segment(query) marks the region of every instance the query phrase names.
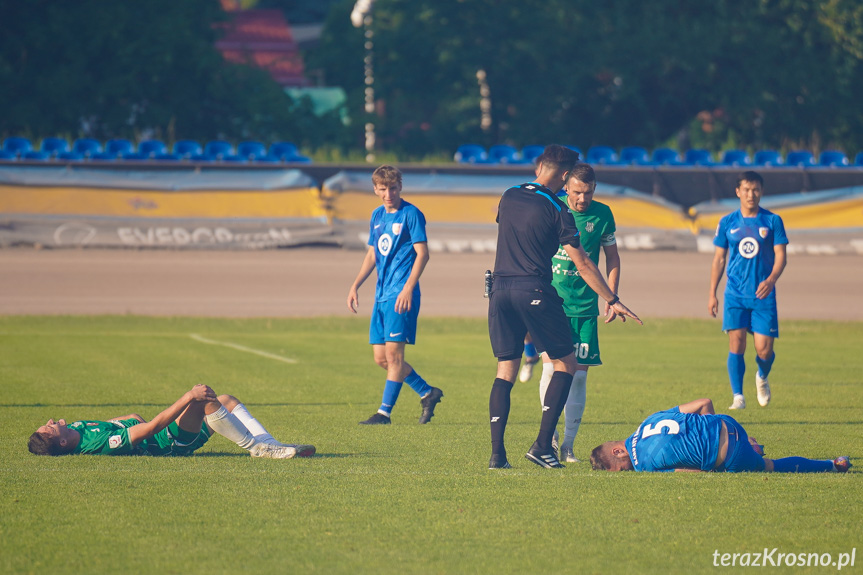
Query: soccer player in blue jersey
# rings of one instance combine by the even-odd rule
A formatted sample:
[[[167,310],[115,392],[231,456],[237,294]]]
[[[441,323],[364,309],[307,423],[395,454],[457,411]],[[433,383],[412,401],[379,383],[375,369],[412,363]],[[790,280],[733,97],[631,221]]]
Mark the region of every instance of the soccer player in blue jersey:
[[[767,406],[771,398],[768,377],[775,359],[774,341],[779,335],[775,285],[786,265],[786,247],[788,241],[782,220],[779,216],[759,206],[763,188],[763,179],[756,171],[746,171],[740,175],[737,182],[736,193],[740,200],[740,209],[720,219],[714,239],[715,254],[712,262],[708,309],[712,317],[716,317],[718,310],[717,289],[724,270],[727,275],[724,300],[722,329],[729,335],[729,352],[727,366],[734,399],[729,409],[744,409],[746,404],[743,392],[743,381],[745,370],[744,353],[746,348],[747,332],[753,333],[757,365],[756,384],[757,398],[761,406]]]
[[[765,458],[763,448],[744,429],[738,422],[728,415],[716,415],[711,399],[700,399],[649,415],[635,431],[627,440],[605,442],[591,452],[591,463],[594,470],[623,471],[628,470],[662,472],[684,471],[691,472],[831,472],[847,472],[851,465],[849,457],[844,456],[831,460],[813,460],[800,457],[788,457],[774,460]]]
[[[424,216],[420,210],[401,198],[402,174],[396,167],[384,165],[376,169],[372,176],[374,192],[383,202],[371,215],[369,232],[368,249],[358,274],[350,289],[347,300],[348,309],[355,314],[359,303],[358,290],[374,269],[377,273],[375,300],[371,316],[369,342],[373,347],[374,362],[387,372],[381,406],[375,414],[360,424],[390,424],[392,412],[404,382],[419,394],[422,413],[418,423],[427,424],[434,415],[435,406],[444,395],[441,389],[430,386],[405,360],[405,345],[415,343],[420,301],[419,279],[429,259]]]

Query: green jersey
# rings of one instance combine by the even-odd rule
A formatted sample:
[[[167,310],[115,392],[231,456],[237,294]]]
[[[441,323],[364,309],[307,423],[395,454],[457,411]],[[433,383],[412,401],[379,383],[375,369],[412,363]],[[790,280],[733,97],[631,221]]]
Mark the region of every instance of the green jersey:
[[[72,452],[74,454],[123,455],[133,455],[140,454],[140,449],[129,442],[128,428],[141,423],[136,419],[106,421],[78,421],[68,424],[68,428],[77,431],[81,436],[81,440]]]
[[[553,259],[553,274],[552,283],[557,292],[564,301],[564,311],[568,317],[599,316],[598,296],[581,277],[575,265],[561,246]],[[616,244],[615,234],[616,228],[612,212],[606,204],[593,200],[586,212],[581,213],[570,209],[580,234],[581,244],[591,260],[598,266],[600,247]]]

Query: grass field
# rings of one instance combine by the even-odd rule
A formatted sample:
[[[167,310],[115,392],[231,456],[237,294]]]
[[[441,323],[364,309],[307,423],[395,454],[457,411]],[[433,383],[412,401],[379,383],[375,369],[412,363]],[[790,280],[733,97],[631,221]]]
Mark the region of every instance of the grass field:
[[[379,406],[384,373],[372,362],[365,319],[239,320],[109,317],[0,317],[0,572],[253,573],[377,573],[700,572],[714,570],[715,553],[754,553],[776,548],[778,553],[850,553],[860,544],[863,473],[863,391],[861,385],[863,323],[784,322],[771,381],[775,401],[764,410],[755,402],[753,351],[748,349],[747,392],[750,408],[734,416],[766,447],[768,456],[851,457],[860,465],[847,475],[711,474],[613,474],[591,471],[588,463],[569,464],[565,470],[541,470],[520,456],[534,440],[539,420],[538,380],[515,386],[507,440],[513,470],[489,471],[488,395],[495,367],[483,320],[421,319],[419,345],[408,349],[408,362],[446,394],[431,424],[420,426],[418,397],[405,385],[390,426],[357,426]],[[598,442],[628,437],[647,414],[699,397],[712,397],[722,413],[730,402],[726,371],[726,341],[714,321],[648,319],[643,327],[617,324],[600,328],[605,366],[590,371],[587,412],[574,451],[583,460]],[[26,451],[26,437],[49,417],[71,420],[107,418],[132,412],[151,418],[198,381],[239,397],[279,440],[315,443],[319,454],[309,460],[252,460],[238,447],[217,435],[193,458],[34,457]],[[297,360],[290,364],[240,349],[200,342],[189,334]],[[862,548],[850,572],[861,571]]]

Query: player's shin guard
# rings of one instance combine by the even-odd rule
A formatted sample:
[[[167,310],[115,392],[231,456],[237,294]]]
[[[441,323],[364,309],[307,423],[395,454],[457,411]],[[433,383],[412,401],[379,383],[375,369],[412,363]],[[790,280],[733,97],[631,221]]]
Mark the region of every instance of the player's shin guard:
[[[206,416],[207,424],[217,433],[236,443],[236,444],[245,449],[249,449],[254,446],[257,442],[252,433],[246,428],[238,417],[227,410],[223,405],[218,410],[213,413]]]
[[[551,451],[551,444],[553,435],[570,390],[572,382],[572,375],[563,371],[554,371],[545,395],[540,430],[536,442],[537,447],[544,453]]]
[[[533,358],[538,355],[537,350],[534,344],[531,342],[524,344],[524,355],[529,358]]]
[[[785,457],[787,458],[773,459],[774,468],[774,472],[787,473],[803,473],[828,472],[834,470],[833,460],[813,460],[800,457]]]
[[[256,440],[264,443],[275,444],[279,444],[275,439],[254,416],[252,416],[244,404],[240,403],[231,411],[249,431],[254,436]]]
[[[504,442],[504,435],[510,410],[510,397],[513,383],[507,381],[496,377],[492,387],[489,399],[489,408],[492,450],[492,454],[501,455],[505,460],[506,453]]]
[[[573,377],[571,388],[566,401],[564,414],[565,424],[564,437],[562,443],[563,445],[572,446],[578,432],[585,408],[586,400],[586,387],[587,371],[576,371]]]
[[[767,379],[770,372],[775,359],[775,352],[771,352],[770,358],[766,359],[762,359],[756,354],[756,362],[758,366],[759,372],[762,378]]]
[[[727,363],[730,383],[733,394],[738,395],[743,395],[743,380],[745,372],[745,368],[744,355],[729,352]]]
[[[416,371],[412,369],[410,374],[406,375],[404,382],[422,398],[430,392],[432,388]]]
[[[546,393],[554,371],[554,365],[550,362],[543,362],[542,374],[540,379],[539,388],[539,392],[540,404],[543,405]]]

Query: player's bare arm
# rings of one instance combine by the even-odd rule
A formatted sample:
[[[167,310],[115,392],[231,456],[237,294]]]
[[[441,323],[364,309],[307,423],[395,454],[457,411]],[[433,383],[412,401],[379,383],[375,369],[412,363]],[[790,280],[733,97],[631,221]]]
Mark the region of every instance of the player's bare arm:
[[[770,275],[763,281],[759,285],[756,292],[757,299],[763,299],[770,295],[774,288],[776,283],[786,267],[787,261],[786,245],[783,244],[774,246],[775,259],[773,268]]]
[[[418,242],[412,245],[417,255],[412,268],[411,273],[403,288],[396,299],[395,306],[396,313],[402,313],[411,309],[413,291],[417,284],[430,258],[427,243],[425,242]]]
[[[612,291],[616,294],[619,292],[619,286],[621,265],[619,251],[616,244],[603,246],[603,250],[606,264],[606,272],[607,282]],[[603,315],[606,317],[606,323],[616,320],[617,314],[606,301]]]
[[[727,254],[727,248],[716,247],[711,268],[711,274],[708,303],[708,312],[713,318],[717,317],[719,303],[716,295],[719,284],[725,269]]]
[[[575,248],[570,245],[564,245],[563,247],[574,263],[580,275],[585,281],[597,294],[608,302],[616,300],[614,304],[609,306],[616,314],[621,316],[621,320],[625,322],[627,317],[631,318],[641,325],[644,323],[635,314],[622,304],[606,282],[597,267],[589,257],[581,246]],[[607,319],[606,324],[611,320]]]
[[[358,290],[375,268],[375,254],[373,246],[369,246],[365,257],[363,261],[359,272],[349,291],[347,302],[347,306],[351,312],[356,313],[359,303]]]
[[[708,398],[702,398],[677,406],[681,413],[708,415],[716,414],[712,400]]]
[[[176,420],[191,403],[197,401],[217,401],[217,395],[208,385],[198,384],[188,391],[172,405],[148,422],[131,427],[128,434],[130,443],[135,446],[146,439],[150,438]]]

